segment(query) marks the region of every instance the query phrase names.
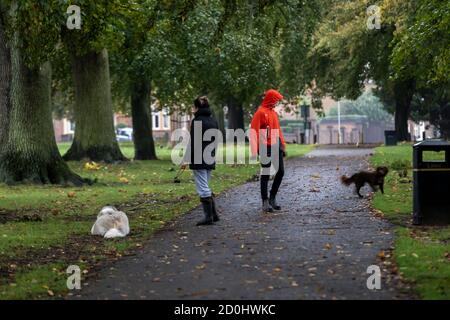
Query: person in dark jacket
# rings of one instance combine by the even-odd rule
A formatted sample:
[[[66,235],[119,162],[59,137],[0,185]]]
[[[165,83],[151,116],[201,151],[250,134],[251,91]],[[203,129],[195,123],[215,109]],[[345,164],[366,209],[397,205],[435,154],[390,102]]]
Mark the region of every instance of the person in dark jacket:
[[[197,192],[199,194],[204,213],[204,219],[198,222],[196,226],[209,225],[220,220],[217,211],[212,191],[209,186],[212,170],[215,170],[215,151],[217,147],[217,141],[205,141],[204,137],[207,130],[218,130],[218,122],[213,118],[208,99],[206,96],[196,98],[194,102],[194,118],[191,124],[190,133],[190,140],[184,160],[183,168],[187,168],[187,163],[189,163],[189,168],[193,171]],[[206,148],[210,147],[211,144],[214,144],[211,152],[205,152]]]

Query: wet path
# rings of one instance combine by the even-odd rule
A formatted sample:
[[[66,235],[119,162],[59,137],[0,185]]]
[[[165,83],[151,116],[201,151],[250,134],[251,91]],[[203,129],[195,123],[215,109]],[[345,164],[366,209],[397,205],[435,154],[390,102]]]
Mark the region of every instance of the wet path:
[[[360,200],[352,190],[339,184],[339,176],[367,168],[367,157],[371,150],[353,149],[349,150],[319,149],[305,157],[287,161],[285,179],[280,190],[279,201],[285,209],[277,214],[261,214],[258,183],[251,183],[238,187],[218,198],[218,205],[222,213],[222,221],[211,227],[195,227],[195,223],[201,216],[201,210],[197,209],[181,218],[170,227],[155,235],[142,252],[118,262],[99,279],[84,287],[79,298],[86,299],[296,299],[390,299],[398,297],[395,287],[383,277],[382,290],[373,292],[367,289],[367,268],[371,265],[378,264],[377,255],[380,251],[391,247],[393,238],[389,224],[374,217],[367,208],[367,200]]]

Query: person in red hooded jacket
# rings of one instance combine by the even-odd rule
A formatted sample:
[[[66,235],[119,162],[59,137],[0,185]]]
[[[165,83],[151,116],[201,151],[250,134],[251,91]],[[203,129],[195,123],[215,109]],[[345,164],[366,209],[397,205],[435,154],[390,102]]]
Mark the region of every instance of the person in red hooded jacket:
[[[259,156],[262,168],[260,180],[261,188],[261,194],[263,205],[262,207],[264,212],[273,212],[273,210],[282,210],[278,204],[276,198],[278,191],[284,176],[284,161],[283,159],[286,155],[286,144],[281,130],[277,113],[274,109],[284,98],[278,91],[271,89],[266,92],[263,102],[255,114],[251,122],[250,139],[251,152],[253,157]],[[269,197],[268,190],[268,186],[270,175],[276,173]]]

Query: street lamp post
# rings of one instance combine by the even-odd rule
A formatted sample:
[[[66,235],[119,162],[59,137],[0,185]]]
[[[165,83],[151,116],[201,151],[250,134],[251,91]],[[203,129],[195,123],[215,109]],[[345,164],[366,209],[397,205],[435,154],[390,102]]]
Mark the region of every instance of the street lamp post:
[[[308,144],[309,140],[309,134],[307,134],[309,129],[308,121],[309,115],[310,117],[309,110],[310,110],[308,105],[305,104],[301,106],[302,111],[302,115],[304,119],[304,143],[307,144]],[[308,140],[307,138],[308,136]]]
[[[342,140],[341,123],[341,104],[339,100],[338,103],[338,144],[342,144]]]

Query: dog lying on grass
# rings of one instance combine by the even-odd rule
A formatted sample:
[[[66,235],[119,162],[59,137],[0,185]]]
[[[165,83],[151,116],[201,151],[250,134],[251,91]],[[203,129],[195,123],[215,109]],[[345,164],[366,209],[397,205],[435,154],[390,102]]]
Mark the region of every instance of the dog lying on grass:
[[[384,182],[385,178],[389,172],[388,167],[379,167],[374,171],[370,172],[362,171],[356,174],[351,177],[343,176],[341,177],[341,181],[344,185],[349,186],[354,183],[356,187],[356,192],[360,198],[364,197],[360,194],[360,190],[366,183],[369,184],[373,191],[376,192],[378,186],[383,195],[384,193]]]
[[[109,206],[103,208],[98,215],[97,220],[93,226],[91,230],[91,235],[98,235],[102,236],[107,239],[117,238],[124,237],[128,235],[130,231],[129,222],[128,218],[124,212],[118,211],[115,207]]]

